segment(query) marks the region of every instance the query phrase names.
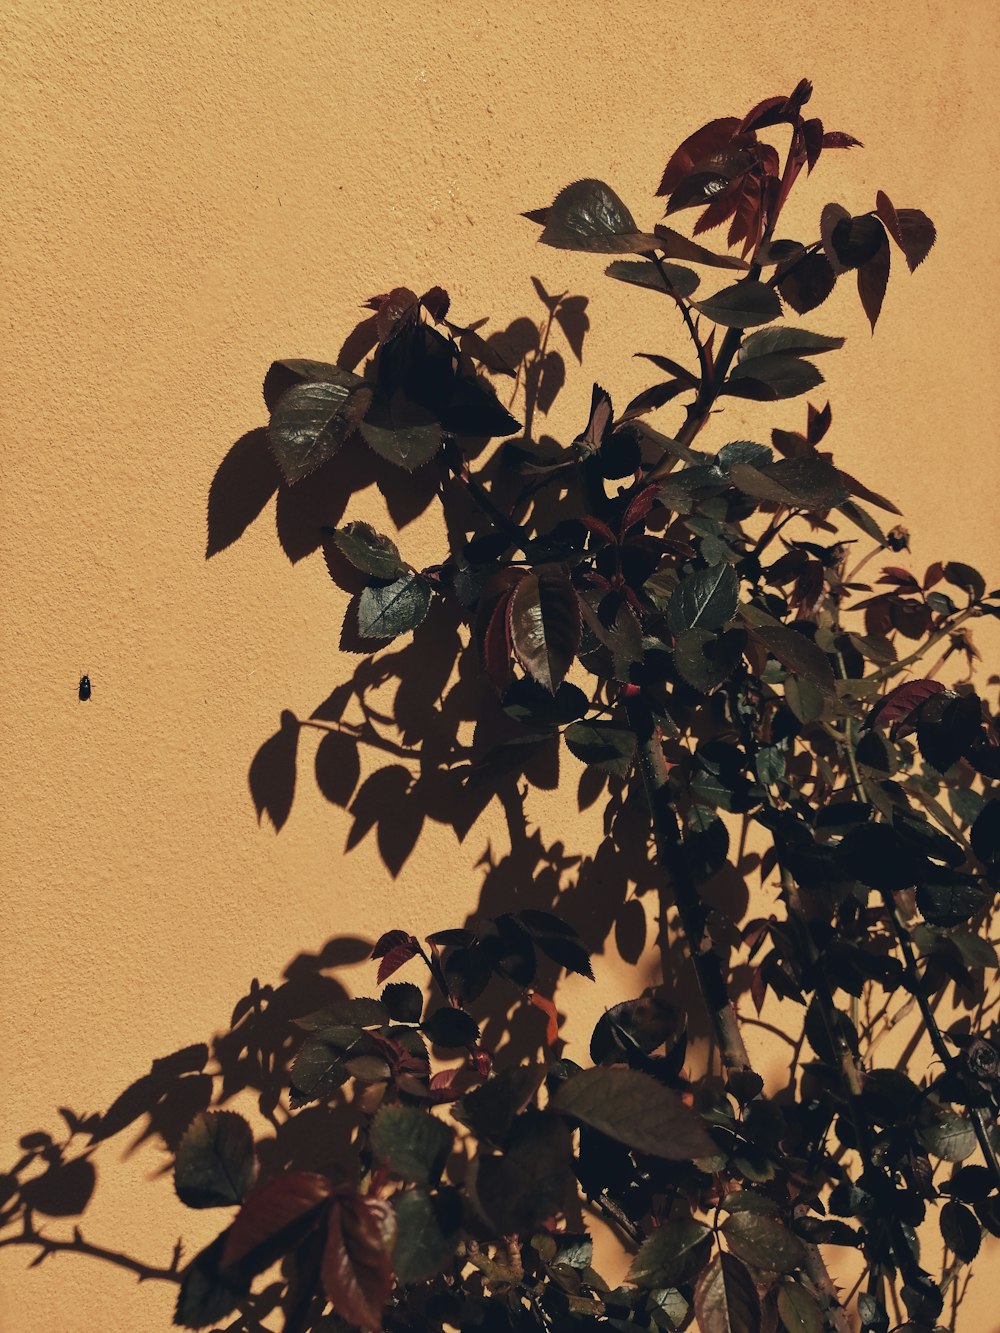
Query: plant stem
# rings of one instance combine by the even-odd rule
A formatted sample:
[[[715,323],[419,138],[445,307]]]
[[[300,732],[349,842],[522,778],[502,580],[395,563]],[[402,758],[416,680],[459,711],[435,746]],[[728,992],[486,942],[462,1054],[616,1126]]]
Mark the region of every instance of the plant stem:
[[[687,304],[684,299],[674,287],[669,278],[664,267],[664,259],[655,253],[653,258],[667,291],[675,302],[682,315],[688,332],[696,350],[699,364],[702,386],[706,381],[710,374],[706,355],[703,344],[699,338]]]
[[[911,992],[916,998],[934,1050],[946,1070],[961,1082],[961,1077],[955,1058],[946,1043],[924,988],[909,934],[898,915],[890,894],[884,892],[883,899],[899,943]],[[976,1106],[968,1106],[969,1114],[986,1166],[992,1177],[995,1186],[1000,1190],[1000,1166],[989,1135],[989,1126],[983,1108]]]
[[[725,1067],[731,1070],[749,1070],[751,1065],[724,977],[721,959],[711,948],[703,946],[707,910],[701,899],[680,836],[676,816],[671,806],[665,761],[653,716],[645,701],[633,699],[626,702],[629,724],[637,738],[640,768],[651,815],[658,860],[668,878],[701,991]],[[667,901],[667,883],[660,883],[661,915],[665,924]]]

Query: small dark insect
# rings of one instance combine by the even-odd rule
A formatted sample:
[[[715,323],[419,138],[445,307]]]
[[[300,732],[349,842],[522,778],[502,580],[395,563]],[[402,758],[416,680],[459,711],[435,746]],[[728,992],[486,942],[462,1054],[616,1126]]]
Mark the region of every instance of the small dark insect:
[[[88,701],[91,697],[91,684],[89,676],[85,674],[81,678],[79,684],[79,697],[80,701]]]

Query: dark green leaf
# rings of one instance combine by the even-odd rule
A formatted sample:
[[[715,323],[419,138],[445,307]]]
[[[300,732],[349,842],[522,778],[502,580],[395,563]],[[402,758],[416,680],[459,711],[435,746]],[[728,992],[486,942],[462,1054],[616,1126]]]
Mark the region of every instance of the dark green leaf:
[[[503,1156],[479,1156],[476,1163],[475,1191],[480,1206],[501,1235],[510,1235],[533,1230],[547,1218],[566,1209],[568,1197],[575,1192],[570,1166],[572,1147],[568,1129],[558,1118],[548,1112],[529,1110],[517,1118],[511,1129]]]
[[[546,936],[536,938],[537,947],[547,956],[568,972],[584,976],[591,980],[595,980],[588,952],[580,944],[572,940],[559,937]]]
[[[723,388],[725,394],[760,401],[771,401],[789,399],[811,391],[823,382],[823,374],[809,362],[793,356],[776,354],[772,356],[760,356],[734,367]]]
[[[405,1180],[422,1185],[437,1185],[454,1142],[454,1132],[429,1112],[405,1106],[388,1106],[381,1108],[371,1128],[371,1146],[376,1158],[388,1163],[393,1173]]]
[[[373,577],[384,580],[396,580],[404,571],[405,567],[397,547],[391,539],[378,532],[366,522],[355,521],[329,531],[337,546],[354,567]]]
[[[575,722],[564,731],[564,738],[567,746],[573,755],[585,763],[599,770],[625,776],[631,767],[636,744],[634,733],[628,728],[609,722],[597,720]]]
[[[438,1045],[446,1047],[457,1047],[470,1045],[479,1039],[479,1028],[474,1019],[464,1010],[445,1005],[435,1010],[422,1025],[422,1029],[431,1041]]]
[[[815,1296],[808,1291],[798,1282],[782,1283],[778,1293],[778,1311],[783,1325],[787,1333],[823,1333],[824,1325],[824,1318]]]
[[[345,440],[356,430],[370,405],[373,391],[370,385],[359,377],[337,369],[334,379],[321,382],[308,381],[292,386],[279,399],[271,416],[268,433],[271,448],[289,484],[296,482],[333,456]]]
[[[663,224],[655,224],[654,229],[661,252],[669,259],[679,259],[685,262],[697,263],[715,267],[745,270],[750,266],[747,261],[736,256],[716,253]]]
[[[697,1115],[683,1104],[679,1096],[644,1073],[624,1068],[596,1067],[576,1074],[562,1085],[553,1101],[553,1109],[582,1122],[639,1151],[670,1160],[688,1160],[714,1154],[715,1146]]]
[[[304,358],[290,358],[273,362],[266,375],[263,386],[263,395],[268,411],[272,413],[280,397],[291,388],[304,382],[318,382],[337,383],[345,372],[340,368],[332,364]]]
[[[584,179],[567,186],[559,193],[546,214],[544,228],[539,238],[542,243],[559,248],[605,253],[634,253],[656,249],[659,241],[653,236],[641,233],[628,209],[611,188],[600,180]]]
[[[705,1266],[711,1253],[712,1234],[708,1227],[688,1217],[668,1222],[657,1228],[644,1242],[634,1260],[629,1273],[629,1281],[647,1289],[670,1287],[689,1281]]]
[[[251,1275],[222,1268],[221,1262],[228,1235],[225,1231],[194,1258],[184,1270],[173,1323],[181,1328],[202,1329],[226,1319],[249,1294]]]
[[[974,853],[986,866],[993,867],[1000,865],[1000,799],[993,797],[983,805],[973,822],[969,836]]]
[[[917,904],[924,918],[933,925],[948,927],[968,921],[986,906],[995,896],[994,892],[983,887],[969,876],[955,875],[948,879],[942,878],[932,882],[923,882],[917,886]]]
[[[805,1263],[806,1253],[802,1242],[782,1224],[762,1215],[749,1212],[730,1213],[721,1230],[732,1252],[740,1259],[758,1269],[775,1272],[790,1272]]]
[[[695,309],[717,324],[727,327],[740,329],[768,323],[782,315],[781,304],[775,291],[769,285],[756,281],[747,280],[724,289],[705,299],[692,303]]]
[[[461,1123],[465,1125],[482,1141],[501,1147],[514,1120],[534,1098],[543,1080],[545,1071],[543,1066],[529,1064],[502,1071],[465,1095],[453,1108],[452,1114]]]
[[[382,991],[381,1002],[394,1022],[401,1023],[419,1023],[423,1008],[424,998],[420,989],[411,982],[389,983]]]
[[[975,1132],[967,1119],[953,1112],[937,1109],[928,1104],[917,1128],[918,1138],[933,1155],[950,1162],[962,1162],[974,1151],[976,1144]]]
[[[740,604],[739,613],[754,637],[787,669],[811,684],[825,697],[835,696],[835,676],[826,655],[817,644],[795,629],[777,622],[751,604]]]
[[[424,581],[411,572],[387,585],[370,585],[362,590],[358,603],[357,617],[358,631],[362,638],[390,639],[416,628],[423,620],[430,605],[431,597],[430,589]]]
[[[424,466],[437,452],[442,442],[441,425],[430,411],[410,401],[401,393],[397,392],[387,401],[378,397],[370,408],[359,428],[361,434],[371,449],[382,457],[408,471]]]
[[[768,447],[752,441],[734,441],[727,444],[720,449],[716,457],[716,463],[721,468],[729,469],[734,463],[743,463],[758,466],[769,463],[773,460],[772,450]]]
[[[461,1204],[457,1195],[452,1190],[432,1197],[419,1189],[405,1191],[392,1199],[397,1221],[397,1236],[393,1254],[393,1267],[398,1281],[404,1285],[425,1281],[436,1276],[447,1268],[457,1248],[461,1218]]]
[[[826,509],[842,504],[848,497],[837,471],[832,465],[816,456],[806,456],[799,458],[789,458],[756,467],[738,463],[730,468],[731,482],[744,493],[753,497],[807,510]]]
[[[699,627],[681,632],[676,638],[673,655],[677,671],[688,684],[703,693],[709,693],[729,677],[739,663],[746,640],[745,632],[736,628],[719,634]]]
[[[257,1165],[251,1128],[242,1116],[230,1111],[211,1111],[198,1114],[178,1144],[174,1170],[175,1190],[183,1203],[194,1209],[240,1204],[252,1187],[256,1176]]]
[[[518,659],[528,674],[553,695],[564,679],[579,648],[582,632],[581,612],[576,592],[565,568],[559,565],[548,565],[528,574],[517,584],[510,602],[510,625],[512,645]]]
[[[734,615],[739,599],[739,580],[731,564],[722,563],[705,569],[700,569],[682,578],[673,592],[668,605],[668,624],[673,634],[679,634],[688,629],[697,628],[709,630],[717,630]]]
[[[830,350],[836,350],[843,346],[845,338],[812,333],[802,329],[781,326],[752,333],[743,340],[739,356],[740,365],[752,359],[782,353],[796,357],[811,356]]]
[[[982,1239],[982,1229],[973,1212],[961,1203],[949,1200],[942,1208],[939,1217],[941,1234],[946,1244],[963,1263],[971,1263],[979,1251]]]
[[[696,290],[700,282],[699,276],[692,271],[679,265],[664,263],[662,267],[670,284],[668,289],[659,267],[650,260],[615,260],[605,270],[607,275],[621,281],[651,289],[666,294],[676,294],[682,297],[688,297]]]
[[[883,546],[887,544],[885,535],[877,521],[865,510],[853,500],[842,501],[838,508],[841,513],[857,526],[877,543]]]

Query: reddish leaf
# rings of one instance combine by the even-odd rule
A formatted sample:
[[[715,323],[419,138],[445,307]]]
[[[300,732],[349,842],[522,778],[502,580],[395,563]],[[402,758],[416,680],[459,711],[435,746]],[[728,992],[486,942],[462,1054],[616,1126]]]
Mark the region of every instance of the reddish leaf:
[[[749,111],[740,123],[738,129],[739,133],[775,125],[787,118],[787,109],[789,99],[783,96],[773,96],[762,100]]]
[[[944,576],[944,566],[942,562],[933,562],[927,569],[925,573],[922,588],[926,591],[936,585]]]
[[[777,288],[783,300],[799,314],[806,314],[823,303],[833,290],[836,282],[836,273],[824,254],[815,252],[798,261],[792,259],[783,273],[780,265],[777,271],[776,280]]]
[[[925,678],[910,681],[898,686],[881,698],[871,711],[863,724],[867,729],[876,725],[891,724],[892,732],[894,736],[916,710],[932,695],[943,692],[945,688],[940,681]]]
[[[702,1272],[697,1281],[694,1296],[695,1313],[701,1333],[758,1333],[761,1328],[760,1302],[754,1282],[746,1266],[732,1254],[719,1252]]]
[[[510,603],[514,590],[524,576],[522,571],[507,569],[498,572],[488,585],[479,602],[474,632],[479,651],[480,665],[485,676],[500,694],[509,687],[513,677],[512,662],[512,648],[509,617]]]
[[[750,991],[758,1016],[761,1012],[765,1001],[767,985],[766,980],[760,968],[755,968],[751,976]]]
[[[733,179],[722,192],[715,195],[705,212],[700,216],[693,229],[693,234],[697,235],[721,225],[729,219],[735,212],[742,194],[746,178],[742,173]]]
[[[658,408],[690,389],[690,385],[680,380],[672,380],[654,385],[643,391],[630,401],[621,417],[622,424]]]
[[[684,177],[699,163],[724,149],[740,129],[740,120],[735,117],[726,117],[711,121],[686,139],[675,151],[668,162],[656,193],[657,197],[671,194]]]
[[[659,495],[659,486],[653,485],[645,488],[632,499],[625,512],[622,522],[621,530],[623,535],[632,527],[644,521],[656,503]]]
[[[450,305],[450,298],[448,292],[440,286],[433,286],[420,299],[420,303],[435,322],[442,323],[446,318]]]
[[[377,981],[379,985],[419,952],[419,943],[415,937],[402,930],[394,930],[384,933],[375,945],[371,957],[381,959],[377,974]]]
[[[727,239],[730,246],[742,243],[744,255],[753,249],[760,239],[763,228],[763,218],[761,206],[761,189],[758,181],[753,175],[747,174],[743,179],[743,185],[733,217]]]
[[[547,1015],[547,1023],[545,1039],[547,1046],[552,1047],[558,1039],[558,1012],[552,1000],[531,990],[529,994],[530,1003]]]
[[[887,234],[883,231],[879,249],[873,257],[859,267],[857,281],[862,305],[871,325],[873,331],[881,310],[890,272],[890,248]]]
[[[877,582],[882,583],[890,583],[899,586],[919,587],[917,580],[910,572],[900,567],[890,566],[884,566],[882,572],[882,576]]]
[[[849,493],[894,514],[901,515],[902,511],[892,502],[880,494],[871,490],[855,479],[851,474],[838,469],[842,482]]]
[[[590,414],[587,426],[583,432],[575,438],[574,443],[584,446],[593,452],[599,451],[603,441],[609,432],[613,421],[613,409],[611,397],[601,386],[595,383],[593,387]]]
[[[345,1194],[335,1199],[330,1210],[326,1245],[322,1262],[322,1278],[324,1290],[337,1315],[358,1327],[378,1331],[382,1326],[382,1316],[392,1284],[391,1251],[395,1241],[395,1213],[385,1200]]]
[[[385,342],[404,323],[411,322],[417,318],[419,297],[412,291],[404,286],[393,289],[380,303],[377,310],[376,325],[380,342]]]
[[[848,148],[856,146],[863,147],[862,143],[854,137],[844,132],[831,131],[833,132],[824,132],[822,144],[823,148]]]
[[[238,1266],[252,1273],[261,1272],[299,1241],[317,1224],[335,1187],[326,1176],[307,1171],[283,1176],[271,1181],[250,1195],[241,1208],[227,1234],[221,1262],[223,1269]]]
[[[895,242],[903,252],[911,273],[925,259],[936,239],[936,230],[933,223],[921,210],[907,209],[896,210],[886,194],[879,190],[876,197],[876,212]]]
[[[821,119],[814,118],[804,122],[801,128],[804,149],[809,173],[813,170],[817,163],[823,146],[823,125]]]
[[[547,565],[523,577],[510,598],[509,625],[513,649],[527,673],[554,695],[567,673],[579,647],[582,631],[582,619],[577,597],[568,573],[562,565]]]
[[[617,539],[611,529],[601,520],[588,514],[580,520],[587,529],[602,539],[606,544],[617,545]]]

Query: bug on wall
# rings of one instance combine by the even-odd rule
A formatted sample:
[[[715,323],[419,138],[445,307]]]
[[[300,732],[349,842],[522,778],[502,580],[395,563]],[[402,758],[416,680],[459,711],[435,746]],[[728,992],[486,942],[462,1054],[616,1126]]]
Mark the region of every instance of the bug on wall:
[[[86,701],[90,699],[92,690],[91,683],[89,676],[85,674],[81,676],[79,684],[79,701]]]

